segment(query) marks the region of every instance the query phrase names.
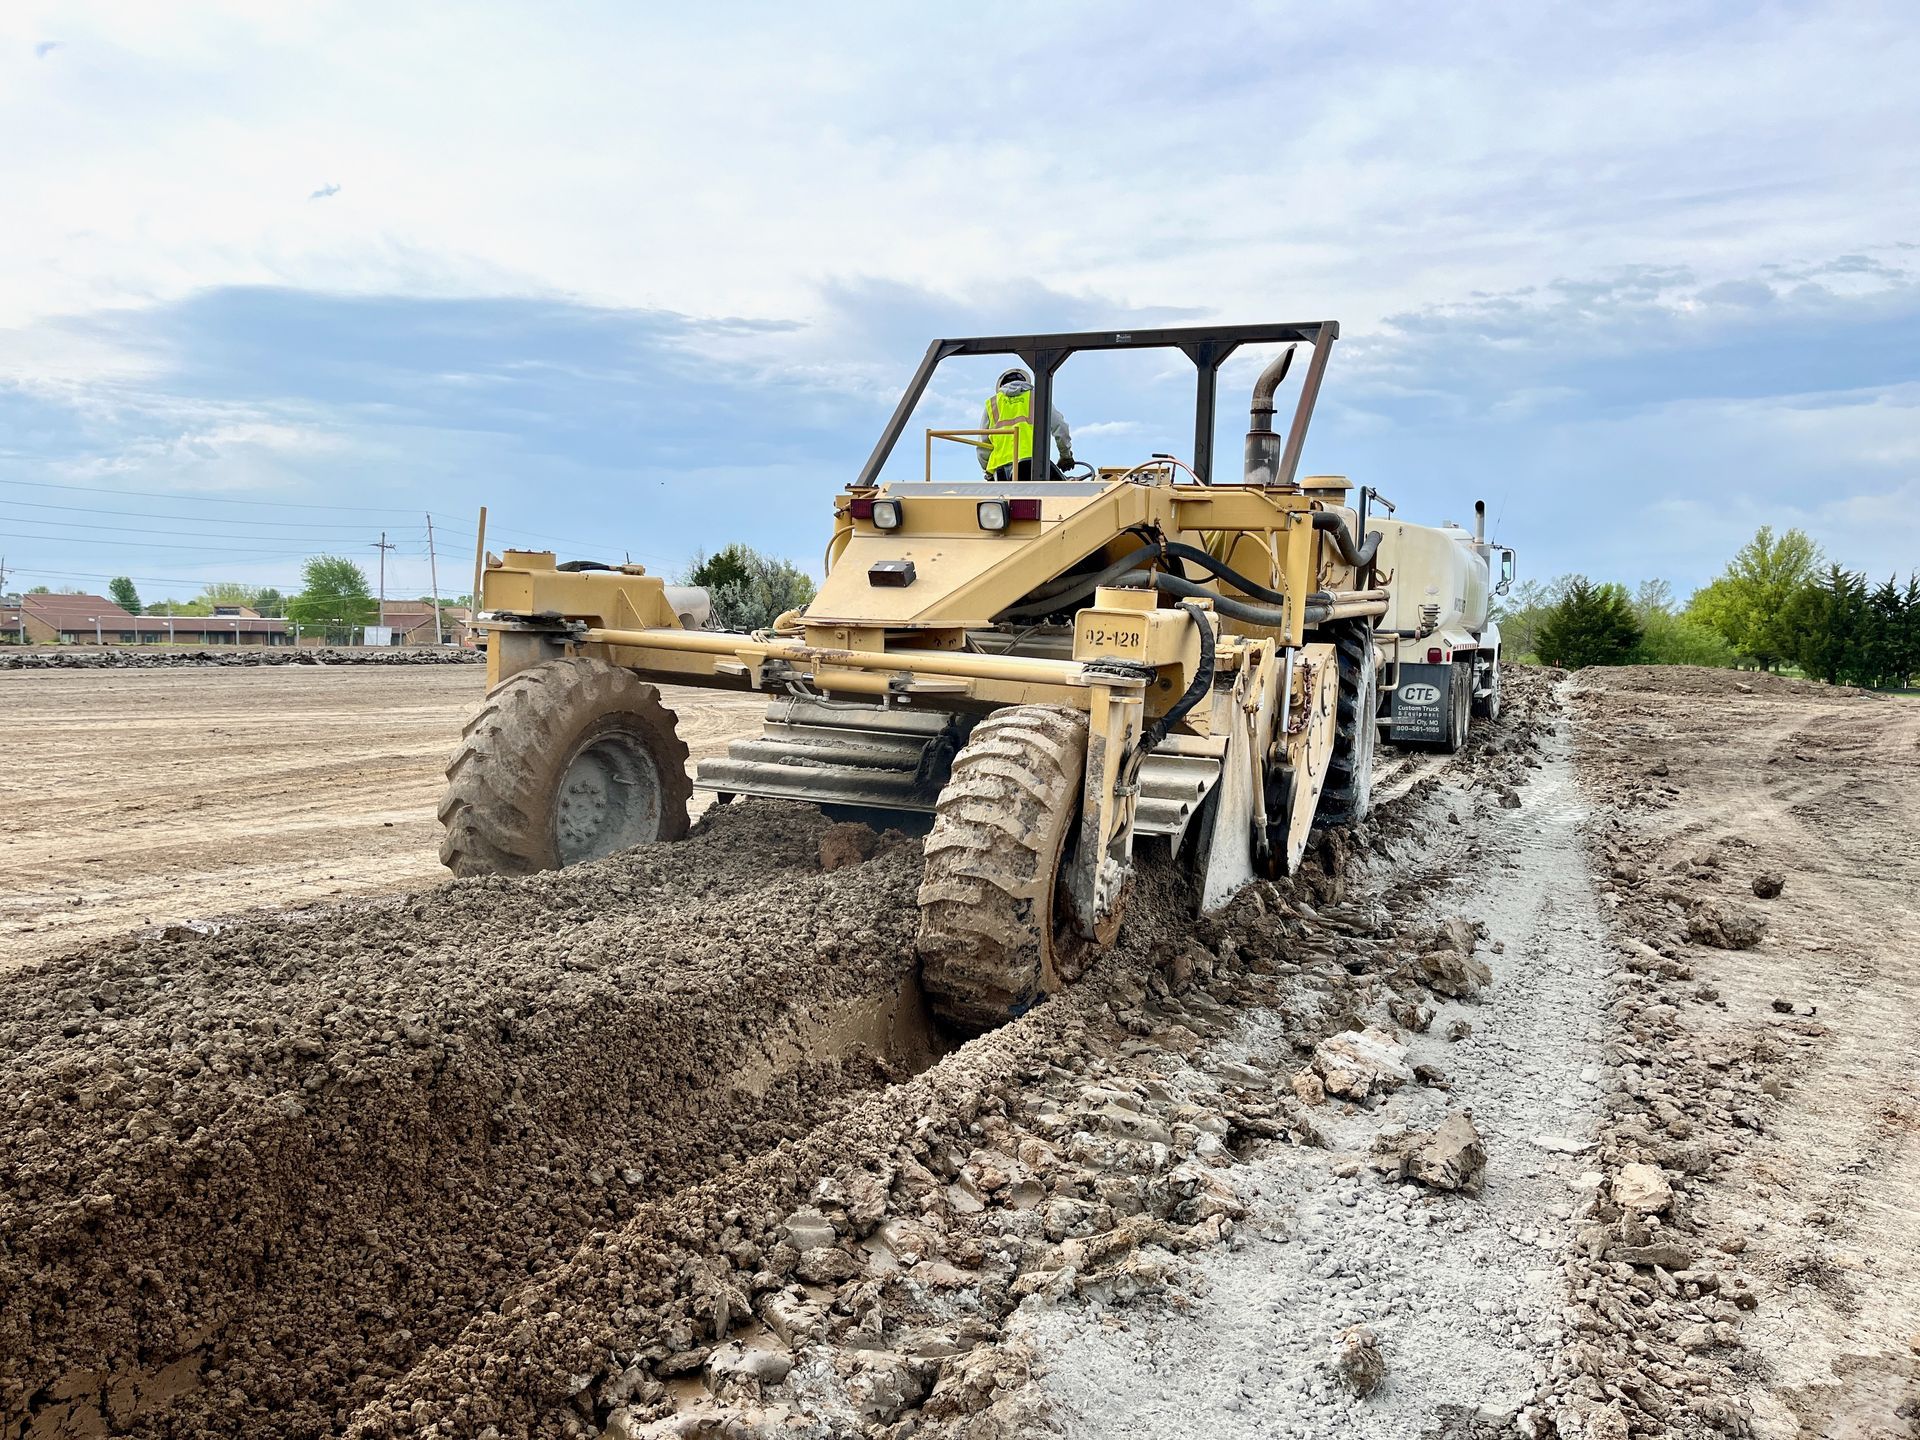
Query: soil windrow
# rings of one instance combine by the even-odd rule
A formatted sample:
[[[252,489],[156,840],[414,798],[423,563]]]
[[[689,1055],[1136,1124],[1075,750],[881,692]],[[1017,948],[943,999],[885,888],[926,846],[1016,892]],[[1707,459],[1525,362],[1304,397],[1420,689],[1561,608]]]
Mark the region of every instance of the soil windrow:
[[[524,882],[464,881],[394,903],[251,924],[208,936],[186,930],[105,944],[19,972],[0,997],[0,1418],[0,1434],[79,1432],[314,1435],[333,1432],[380,1387],[528,1276],[558,1264],[588,1232],[617,1225],[640,1206],[833,1116],[848,1097],[925,1062],[925,1035],[897,1022],[911,973],[917,846],[887,845],[869,863],[823,875],[817,864],[826,823],[802,808],[743,804],[716,812],[691,840]]]

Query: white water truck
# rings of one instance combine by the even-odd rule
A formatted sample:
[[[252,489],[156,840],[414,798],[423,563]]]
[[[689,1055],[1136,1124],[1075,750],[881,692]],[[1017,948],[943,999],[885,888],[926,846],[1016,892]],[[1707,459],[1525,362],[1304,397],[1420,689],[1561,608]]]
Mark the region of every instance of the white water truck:
[[[1485,534],[1485,502],[1476,502],[1472,533],[1451,522],[1439,527],[1422,526],[1387,518],[1369,518],[1366,529],[1381,536],[1376,566],[1383,580],[1391,576],[1389,608],[1376,633],[1389,644],[1387,680],[1381,687],[1380,732],[1383,740],[1399,745],[1436,745],[1455,753],[1465,744],[1472,717],[1494,719],[1500,708],[1500,633],[1491,613],[1493,596],[1505,594],[1514,579],[1514,550],[1489,543]]]

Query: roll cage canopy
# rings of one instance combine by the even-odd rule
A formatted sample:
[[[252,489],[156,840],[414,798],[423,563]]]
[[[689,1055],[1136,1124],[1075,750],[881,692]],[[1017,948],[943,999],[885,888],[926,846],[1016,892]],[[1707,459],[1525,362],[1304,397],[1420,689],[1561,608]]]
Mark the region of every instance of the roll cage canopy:
[[[1196,368],[1195,428],[1192,467],[1203,483],[1211,483],[1218,373],[1222,364],[1240,347],[1253,344],[1306,343],[1313,348],[1274,484],[1291,485],[1333,340],[1339,337],[1338,321],[1308,323],[1186,327],[943,339],[932,341],[854,484],[857,488],[873,487],[940,363],[953,356],[1014,355],[1024,362],[1034,375],[1034,416],[1050,415],[1053,375],[1068,358],[1081,351],[1177,348],[1187,355]]]

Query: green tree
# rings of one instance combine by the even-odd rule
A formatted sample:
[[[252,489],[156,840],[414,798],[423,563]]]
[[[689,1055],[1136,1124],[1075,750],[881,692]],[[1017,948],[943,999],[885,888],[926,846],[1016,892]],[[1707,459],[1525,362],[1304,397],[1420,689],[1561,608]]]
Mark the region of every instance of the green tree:
[[[215,606],[235,606],[254,608],[258,592],[256,587],[240,582],[216,582],[204,586],[200,598],[210,609]]]
[[[43,595],[53,593],[48,586],[43,584],[32,587],[25,593]]]
[[[122,609],[133,615],[142,614],[141,604],[135,586],[129,577],[114,577],[109,583],[109,597]]]
[[[1523,582],[1496,604],[1493,613],[1501,628],[1501,646],[1503,654],[1517,661],[1539,660],[1538,634],[1552,608],[1564,598],[1573,577],[1562,576],[1549,581],[1530,580]]]
[[[1904,688],[1909,677],[1905,664],[1906,610],[1896,577],[1891,575],[1867,597],[1867,634],[1863,657],[1864,683],[1879,688]]]
[[[1628,663],[1643,635],[1624,586],[1612,584],[1593,585],[1585,576],[1572,576],[1562,599],[1550,608],[1537,636],[1539,654],[1546,663],[1569,669]]]
[[[1831,563],[1823,575],[1803,589],[1788,611],[1794,639],[1793,660],[1809,675],[1830,684],[1856,683],[1861,676],[1867,621],[1865,577]]]
[[[199,617],[211,615],[211,606],[203,600],[178,601],[170,598],[162,601],[155,602],[147,607],[146,614],[182,617]]]
[[[266,587],[255,593],[252,606],[261,616],[269,618],[279,618],[284,615],[286,600],[276,588]]]
[[[704,587],[711,598],[714,623],[721,628],[738,632],[766,629],[784,612],[804,606],[814,597],[814,585],[809,576],[788,562],[760,554],[744,544],[733,544],[711,556],[696,555],[683,583]]]
[[[376,622],[379,605],[372,595],[365,574],[354,561],[340,556],[318,555],[305,562],[302,591],[285,605],[288,618],[304,626],[323,629],[332,643],[350,643],[354,629]]]
[[[1664,665],[1681,664],[1728,668],[1735,662],[1731,648],[1720,635],[1675,610],[1671,585],[1662,578],[1643,581],[1636,589],[1631,603],[1635,619],[1642,629],[1641,639],[1632,656],[1634,663]]]
[[[1693,597],[1688,612],[1692,618],[1721,634],[1739,655],[1766,671],[1796,653],[1798,638],[1792,621],[1797,600],[1812,581],[1821,560],[1819,549],[1803,532],[1793,528],[1776,537],[1771,526],[1762,526],[1730,563],[1726,571]]]
[[[1911,573],[1904,594],[1904,612],[1900,653],[1903,678],[1900,683],[1902,688],[1910,687],[1920,672],[1920,572]]]

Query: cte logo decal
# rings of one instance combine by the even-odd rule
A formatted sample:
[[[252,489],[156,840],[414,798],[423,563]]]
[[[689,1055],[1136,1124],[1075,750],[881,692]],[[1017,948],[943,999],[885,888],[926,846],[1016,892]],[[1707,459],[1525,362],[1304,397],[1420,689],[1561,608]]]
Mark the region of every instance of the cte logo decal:
[[[1436,704],[1442,696],[1439,687],[1429,684],[1406,684],[1401,687],[1399,693],[1401,699],[1407,704],[1419,706]]]

